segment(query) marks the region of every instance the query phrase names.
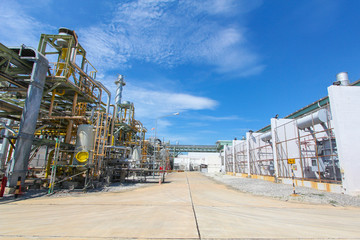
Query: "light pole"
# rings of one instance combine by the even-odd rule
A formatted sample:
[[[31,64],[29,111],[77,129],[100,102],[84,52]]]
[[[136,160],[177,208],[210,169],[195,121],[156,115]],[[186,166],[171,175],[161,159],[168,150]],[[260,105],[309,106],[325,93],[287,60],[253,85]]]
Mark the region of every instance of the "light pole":
[[[176,112],[168,115],[157,117],[155,121],[155,131],[154,142],[154,146],[153,159],[154,157],[153,164],[153,170],[156,162],[156,146],[157,130],[157,123],[159,119],[172,116],[179,115],[180,113],[178,112]]]

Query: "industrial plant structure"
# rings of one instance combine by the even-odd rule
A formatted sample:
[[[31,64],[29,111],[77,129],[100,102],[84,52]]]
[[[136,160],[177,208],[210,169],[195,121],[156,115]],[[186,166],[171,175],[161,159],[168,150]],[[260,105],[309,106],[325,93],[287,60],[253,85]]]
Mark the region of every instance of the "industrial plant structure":
[[[18,185],[27,186],[48,187],[51,193],[55,188],[68,187],[85,189],[114,181],[119,181],[130,175],[143,176],[158,173],[169,166],[170,155],[159,139],[145,140],[146,129],[141,122],[135,119],[135,107],[133,103],[122,100],[122,90],[125,85],[124,78],[121,74],[115,82],[117,86],[115,104],[111,104],[111,93],[96,77],[97,71],[87,57],[87,53],[80,43],[76,32],[65,28],[60,28],[58,34],[42,34],[37,50],[23,45],[19,47],[6,47],[0,43],[0,126],[1,132],[0,167],[1,175],[8,188],[12,191]]]
[[[269,125],[255,132],[249,130],[243,140],[223,141],[217,142],[219,147],[203,145],[168,145],[156,138],[145,139],[146,129],[141,122],[135,119],[135,107],[133,103],[122,100],[122,92],[126,82],[121,74],[115,82],[116,87],[115,104],[111,104],[112,94],[96,77],[97,71],[87,58],[86,51],[79,42],[75,31],[60,27],[58,34],[42,34],[37,50],[23,45],[19,47],[6,47],[0,43],[0,175],[2,179],[2,191],[5,186],[12,192],[18,185],[42,188],[47,188],[51,194],[56,188],[78,188],[85,189],[124,180],[126,177],[133,176],[146,179],[148,175],[160,175],[172,167],[181,170],[195,169],[206,172],[217,172],[221,170],[229,174],[281,182],[313,187],[324,190],[355,195],[360,195],[360,150],[358,146],[360,133],[359,125],[360,113],[360,80],[350,84],[347,73],[340,73],[336,82],[328,88],[329,96],[321,99],[283,118],[272,118]],[[184,152],[201,152],[206,154],[179,155]],[[175,165],[170,162],[174,156],[178,157]],[[221,153],[221,164],[218,156],[217,151]]]
[[[321,99],[283,118],[276,117],[271,119],[271,124],[255,132],[249,130],[243,140],[234,140],[229,142],[219,141],[217,145],[224,145],[222,152],[222,169],[229,174],[263,179],[276,182],[293,183],[298,186],[306,186],[328,191],[356,195],[360,195],[360,151],[359,147],[360,137],[359,121],[360,113],[360,80],[350,84],[347,73],[343,72],[337,75],[337,80],[328,89],[328,96]]]

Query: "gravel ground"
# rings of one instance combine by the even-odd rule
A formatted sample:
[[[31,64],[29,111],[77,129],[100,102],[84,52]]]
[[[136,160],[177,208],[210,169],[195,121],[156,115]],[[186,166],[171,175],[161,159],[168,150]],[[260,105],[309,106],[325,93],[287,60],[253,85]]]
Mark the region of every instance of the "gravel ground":
[[[291,195],[293,191],[292,185],[283,184],[279,184],[263,180],[258,179],[254,179],[244,178],[227,175],[220,173],[205,173],[206,176],[211,178],[218,182],[225,184],[242,192],[250,193],[256,195],[264,196],[278,199],[286,201],[294,201],[311,203],[318,204],[329,204],[335,206],[351,206],[360,207],[360,196],[356,197],[342,194],[331,193],[310,188],[302,187],[296,187],[296,193],[299,195],[296,197],[292,197]]]
[[[125,183],[112,183],[108,186],[100,187],[102,188],[88,189],[85,193],[82,189],[68,190],[69,189],[54,190],[54,194],[48,194],[48,189],[36,190],[29,190],[17,198],[15,199],[13,194],[5,194],[3,198],[0,199],[0,204],[3,204],[11,202],[19,201],[32,198],[45,197],[56,198],[60,197],[75,196],[81,196],[85,194],[90,194],[102,192],[121,192],[133,190],[139,188],[148,186],[154,184],[158,184],[159,181],[157,177],[153,178],[149,177],[146,182],[136,182],[129,181]]]
[[[133,183],[129,182],[131,183],[112,183],[108,186],[106,186],[99,188],[93,189],[89,189],[85,192],[82,190],[60,190],[56,191],[52,194],[45,196],[48,197],[55,197],[76,196],[80,196],[80,195],[96,193],[103,192],[123,192],[135,189],[146,186],[150,183]]]

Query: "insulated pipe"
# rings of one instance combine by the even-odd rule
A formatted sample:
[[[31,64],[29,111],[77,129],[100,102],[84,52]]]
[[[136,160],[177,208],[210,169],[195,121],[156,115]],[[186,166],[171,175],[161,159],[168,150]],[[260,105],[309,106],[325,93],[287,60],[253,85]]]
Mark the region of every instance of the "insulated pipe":
[[[114,139],[113,141],[114,135],[115,115],[115,106],[111,104],[111,105],[109,106],[114,108],[113,111],[113,116],[111,122],[110,138],[111,146],[115,145],[114,144]]]
[[[224,145],[224,161],[225,171],[227,174],[227,170],[228,166],[226,153],[227,147],[227,145]]]
[[[107,94],[108,98],[107,96],[107,101],[106,114],[110,113],[109,112],[111,97],[111,93],[101,82],[97,81],[96,81],[102,88]]]
[[[31,151],[31,148],[38,118],[45,80],[49,65],[48,60],[41,54],[33,48],[23,46],[22,48],[14,48],[15,50],[19,49],[21,59],[34,62],[31,74],[30,81],[20,123],[19,131],[16,143],[15,151],[7,170],[8,182],[8,187],[15,187],[17,183],[18,177],[21,177],[23,183],[24,182],[28,168],[28,163]],[[27,56],[21,56],[25,52]],[[25,48],[27,51],[20,51]]]
[[[6,163],[6,161],[9,145],[9,140],[10,139],[6,138],[10,136],[10,132],[8,128],[5,128],[4,136],[5,136],[2,143],[0,152],[1,156],[0,163],[0,170],[4,168]],[[6,126],[10,126],[14,120],[8,119],[6,125]]]
[[[16,134],[16,131],[9,127],[10,125],[11,123],[12,122],[8,120],[8,123],[10,123],[10,124],[4,124],[6,123],[0,122],[0,126],[1,125],[6,129],[4,130],[9,131],[13,134]]]
[[[102,88],[97,86],[95,88],[99,90],[99,97],[100,101],[98,105],[100,110],[101,107],[101,103],[102,95]]]
[[[235,154],[235,142],[237,141],[233,140],[232,143],[232,153],[233,157],[232,155],[233,159],[233,174],[236,174],[236,172],[235,165],[236,167],[235,162],[236,161]]]
[[[122,150],[132,150],[132,148],[131,147],[121,146],[115,146],[107,145],[109,146],[105,146],[105,148],[117,149]]]
[[[108,95],[107,102],[106,113],[110,112],[109,111],[110,106],[111,94],[109,90],[100,82],[93,79],[88,75],[76,64],[76,59],[75,61],[76,55],[76,48],[73,48],[71,53],[71,57],[70,64],[72,67],[77,69],[83,76],[87,76],[88,81],[89,80],[96,86],[103,89]],[[100,101],[101,103],[101,98]]]
[[[268,132],[267,132],[261,135],[260,138],[262,141],[267,142],[272,139],[272,132],[270,131]]]
[[[297,127],[302,130],[315,125],[327,122],[328,118],[328,111],[325,109],[320,109],[320,110],[312,114],[297,120]]]

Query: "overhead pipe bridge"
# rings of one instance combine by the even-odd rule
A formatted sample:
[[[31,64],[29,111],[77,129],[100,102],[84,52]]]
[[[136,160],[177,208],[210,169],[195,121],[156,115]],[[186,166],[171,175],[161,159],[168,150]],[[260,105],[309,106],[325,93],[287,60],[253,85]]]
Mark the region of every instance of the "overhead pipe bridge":
[[[214,153],[218,152],[216,145],[169,145],[168,148],[170,151],[174,156],[178,156],[180,153],[193,152],[201,152]]]

